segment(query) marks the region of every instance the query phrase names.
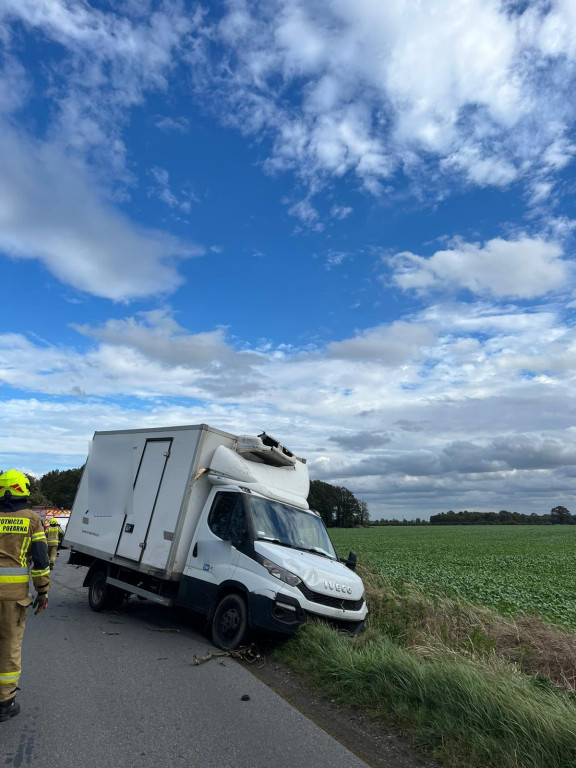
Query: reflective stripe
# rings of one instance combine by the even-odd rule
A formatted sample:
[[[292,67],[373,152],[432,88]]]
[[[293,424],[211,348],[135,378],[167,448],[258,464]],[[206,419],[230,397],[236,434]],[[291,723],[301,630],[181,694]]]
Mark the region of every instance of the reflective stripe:
[[[29,579],[29,575],[27,574],[24,576],[6,576],[0,575],[0,584],[23,583],[28,583]]]
[[[42,532],[38,532],[34,534],[33,533],[32,537],[32,541],[46,541],[46,537],[44,533]]]
[[[21,670],[15,671],[17,672],[0,673],[0,684],[14,683],[18,682],[21,672]]]
[[[22,566],[26,566],[27,564],[26,556],[30,542],[30,538],[26,536],[23,540],[21,549],[20,554],[20,562]]]
[[[28,568],[0,568],[0,584],[28,583],[29,579]]]
[[[48,566],[48,568],[41,570],[36,570],[32,569],[31,572],[31,576],[34,578],[41,577],[49,574],[50,573],[50,569]]]

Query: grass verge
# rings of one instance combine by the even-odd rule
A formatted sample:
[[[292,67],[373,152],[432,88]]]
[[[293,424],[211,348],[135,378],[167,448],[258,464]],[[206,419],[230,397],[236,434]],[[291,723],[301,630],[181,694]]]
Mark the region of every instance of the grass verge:
[[[375,717],[392,717],[398,725],[412,734],[418,745],[429,750],[446,765],[461,768],[574,768],[576,764],[576,699],[563,673],[559,676],[563,689],[537,668],[538,649],[532,646],[530,630],[518,628],[515,636],[522,651],[514,660],[508,653],[510,643],[501,643],[503,627],[510,633],[512,624],[494,614],[461,601],[423,595],[411,587],[402,593],[392,590],[386,582],[364,570],[362,574],[372,615],[366,633],[356,639],[344,636],[322,623],[310,623],[278,651],[280,657],[335,700],[359,708]],[[560,632],[537,625],[536,637],[544,630],[560,637]],[[536,667],[533,675],[522,664],[527,659]],[[565,636],[570,648],[573,637]]]

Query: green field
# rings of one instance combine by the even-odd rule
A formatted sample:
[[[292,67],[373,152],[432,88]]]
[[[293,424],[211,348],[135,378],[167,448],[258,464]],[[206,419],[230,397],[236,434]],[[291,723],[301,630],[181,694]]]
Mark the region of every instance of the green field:
[[[450,595],[460,595],[473,602],[491,607],[506,617],[516,617],[522,614],[537,614],[551,622],[565,625],[576,631],[576,526],[429,526],[425,527],[376,527],[365,529],[330,529],[330,534],[340,555],[345,557],[350,549],[355,550],[361,562],[386,575],[396,588],[410,581],[430,593],[439,592]]]

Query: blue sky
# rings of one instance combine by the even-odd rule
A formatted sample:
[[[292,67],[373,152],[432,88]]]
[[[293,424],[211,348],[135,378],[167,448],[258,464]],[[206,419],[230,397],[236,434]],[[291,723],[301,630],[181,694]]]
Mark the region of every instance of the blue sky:
[[[0,9],[0,260],[3,282],[0,336],[0,465],[37,473],[82,465],[94,430],[205,422],[240,434],[266,430],[308,460],[312,478],[345,485],[368,503],[372,517],[416,517],[447,509],[501,509],[545,513],[559,503],[571,509],[576,473],[574,206],[576,7],[571,0],[523,2],[417,0],[274,0],[243,2],[5,0]]]

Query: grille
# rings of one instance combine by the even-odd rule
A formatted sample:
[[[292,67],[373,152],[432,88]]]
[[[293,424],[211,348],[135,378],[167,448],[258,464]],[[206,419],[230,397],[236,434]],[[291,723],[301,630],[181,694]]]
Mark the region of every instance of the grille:
[[[310,589],[302,583],[297,586],[308,601],[327,606],[352,611],[357,611],[361,609],[364,603],[364,596],[358,600],[348,600],[344,598],[316,592]]]

